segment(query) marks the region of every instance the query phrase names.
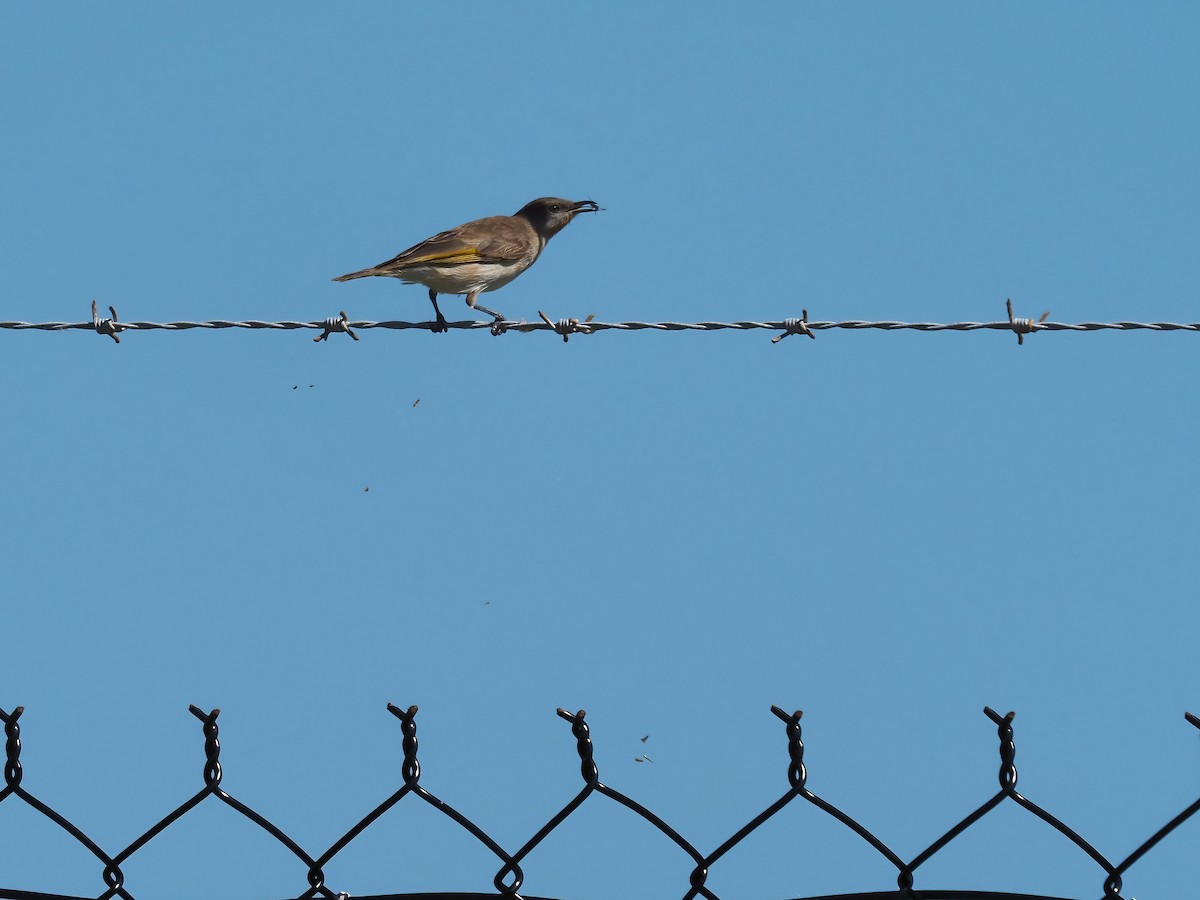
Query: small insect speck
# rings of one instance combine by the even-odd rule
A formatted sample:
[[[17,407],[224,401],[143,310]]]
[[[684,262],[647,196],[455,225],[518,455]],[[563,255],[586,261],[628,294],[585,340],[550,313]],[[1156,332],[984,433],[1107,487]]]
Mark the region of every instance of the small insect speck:
[[[420,397],[413,402],[412,407],[415,408],[419,405],[420,401]]]
[[[370,489],[369,486],[365,486],[363,490],[365,492],[369,492]]]

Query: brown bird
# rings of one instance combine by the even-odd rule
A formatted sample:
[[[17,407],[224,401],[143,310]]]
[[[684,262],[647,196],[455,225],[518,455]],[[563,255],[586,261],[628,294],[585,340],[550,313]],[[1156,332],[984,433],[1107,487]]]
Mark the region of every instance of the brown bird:
[[[436,314],[435,333],[448,331],[447,323],[438,306],[438,293],[465,294],[467,305],[493,316],[497,322],[504,320],[504,315],[477,304],[478,294],[499,289],[516,278],[535,262],[549,240],[582,212],[596,212],[601,208],[592,200],[574,201],[548,197],[529,202],[513,216],[493,216],[472,221],[431,237],[376,266],[333,278],[339,282],[370,276],[395,277],[406,283],[418,283],[427,287]]]

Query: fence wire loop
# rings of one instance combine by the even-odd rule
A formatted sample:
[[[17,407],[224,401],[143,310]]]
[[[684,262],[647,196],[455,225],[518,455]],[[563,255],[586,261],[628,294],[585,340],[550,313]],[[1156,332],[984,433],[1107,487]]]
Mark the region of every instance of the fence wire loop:
[[[1000,786],[1003,792],[1010,793],[1015,791],[1018,779],[1018,773],[1015,764],[1016,751],[1012,723],[1016,713],[1011,711],[1002,717],[989,707],[985,707],[984,712],[997,726],[1000,741],[999,752],[1001,759],[1001,765],[998,776]]]
[[[314,338],[314,342],[326,341],[332,333],[347,333],[354,340],[358,342],[359,338],[349,326],[347,312],[341,311],[338,317],[331,317],[326,319],[324,323],[324,329],[322,333]]]
[[[813,339],[817,336],[810,329],[808,323],[808,310],[804,308],[800,319],[794,318],[786,318],[783,323],[786,331],[772,338],[771,342],[775,344],[787,337],[794,334],[804,334]]]
[[[789,756],[788,779],[793,790],[801,790],[805,787],[807,776],[806,768],[804,762],[804,749],[800,721],[803,715],[803,711],[797,710],[790,714],[785,713],[780,707],[772,705],[771,711],[778,718],[785,723],[788,740],[788,752]]]
[[[563,708],[559,708],[556,713],[565,720],[571,723],[572,734],[576,739],[576,747],[581,763],[580,769],[583,780],[588,786],[594,786],[598,781],[599,776],[598,767],[594,760],[594,752],[590,736],[590,729],[585,721],[586,711],[582,709],[573,714]]]
[[[416,787],[420,779],[420,766],[417,756],[418,749],[417,730],[415,718],[419,708],[415,705],[409,706],[406,710],[402,710],[390,702],[387,707],[389,711],[400,720],[403,736],[402,745],[404,760],[402,764],[402,773],[405,785],[409,787]]]
[[[1045,311],[1039,319],[1035,321],[1031,319],[1014,317],[1012,302],[1009,298],[1006,303],[1008,318],[1011,327],[1018,337],[1018,344],[1023,345],[1024,335],[1029,334],[1039,329],[1049,316],[1049,310]]]
[[[97,333],[110,336],[116,343],[120,343],[119,332],[125,327],[119,324],[117,311],[114,306],[108,306],[112,318],[101,318],[98,313],[97,301],[92,300],[91,307],[93,327]]]
[[[218,788],[222,779],[222,770],[219,758],[220,754],[219,729],[217,722],[220,712],[220,708],[215,708],[210,712],[206,713],[196,705],[190,705],[189,710],[195,717],[201,721],[205,740],[205,755],[206,759],[203,776],[206,787],[210,789]]]
[[[20,761],[20,755],[21,749],[19,720],[24,711],[24,707],[18,705],[11,714],[7,714],[0,710],[0,718],[3,722],[6,738],[5,791],[19,788],[22,778],[22,767]]]

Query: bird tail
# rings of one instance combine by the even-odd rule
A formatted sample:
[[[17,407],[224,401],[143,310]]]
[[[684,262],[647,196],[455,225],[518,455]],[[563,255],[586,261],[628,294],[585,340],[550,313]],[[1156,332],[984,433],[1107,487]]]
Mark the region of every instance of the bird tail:
[[[337,282],[342,282],[370,276],[377,274],[377,268],[369,268],[333,278],[332,281]]]

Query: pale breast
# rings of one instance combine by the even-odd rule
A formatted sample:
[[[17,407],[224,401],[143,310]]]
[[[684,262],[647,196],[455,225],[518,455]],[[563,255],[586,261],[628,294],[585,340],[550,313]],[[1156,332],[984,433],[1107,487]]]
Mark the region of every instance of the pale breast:
[[[509,283],[530,266],[531,262],[520,260],[512,262],[462,263],[446,265],[435,265],[425,264],[408,266],[397,275],[407,283],[420,283],[440,293],[449,294],[466,294],[476,291],[485,292],[497,289]]]

